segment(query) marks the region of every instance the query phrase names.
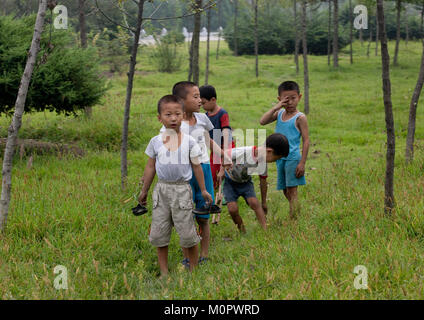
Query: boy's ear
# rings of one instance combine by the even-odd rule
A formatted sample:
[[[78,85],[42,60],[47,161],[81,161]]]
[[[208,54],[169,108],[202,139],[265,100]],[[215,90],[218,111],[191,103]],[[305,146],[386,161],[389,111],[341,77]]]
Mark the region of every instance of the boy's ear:
[[[299,101],[302,99],[303,95],[301,94],[299,94]]]
[[[277,97],[278,101],[281,101],[281,97],[279,96]]]

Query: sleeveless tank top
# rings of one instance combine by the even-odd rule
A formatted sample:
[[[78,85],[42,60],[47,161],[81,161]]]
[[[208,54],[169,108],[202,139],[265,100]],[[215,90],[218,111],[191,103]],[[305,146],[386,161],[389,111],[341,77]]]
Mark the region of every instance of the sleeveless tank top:
[[[299,112],[293,117],[287,121],[283,121],[282,116],[285,111],[284,109],[279,112],[275,132],[282,134],[287,138],[289,142],[290,150],[288,157],[281,159],[284,160],[301,160],[300,144],[301,134],[296,125],[296,121],[299,117],[303,115],[303,113]]]

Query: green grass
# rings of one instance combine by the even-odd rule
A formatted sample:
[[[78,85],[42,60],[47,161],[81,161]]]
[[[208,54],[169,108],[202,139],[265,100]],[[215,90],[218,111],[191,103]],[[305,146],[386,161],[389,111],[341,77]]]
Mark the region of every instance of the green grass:
[[[415,158],[413,165],[404,165],[404,154],[410,99],[418,75],[422,44],[409,42],[408,47],[401,43],[400,66],[391,70],[397,145],[395,179],[396,209],[392,218],[384,217],[385,129],[380,57],[366,57],[366,44],[355,43],[354,65],[350,65],[348,55],[342,52],[339,71],[328,67],[326,57],[310,56],[310,114],[308,118],[312,143],[306,174],[308,184],[300,189],[302,212],[297,222],[288,220],[288,202],[275,190],[276,172],[274,164],[270,168],[268,232],[261,231],[253,212],[240,200],[241,214],[247,225],[247,235],[239,235],[225,208],[220,226],[211,226],[210,262],[188,275],[180,264],[182,257],[177,235],[173,234],[169,256],[170,278],[159,281],[156,252],[147,239],[151,216],[136,218],[129,213],[138,192],[138,182],[146,163],[145,146],[160,128],[155,109],[158,99],[169,92],[174,83],[187,77],[187,69],[173,74],[157,73],[149,63],[146,48],[141,51],[135,83],[130,125],[129,186],[126,192],[120,191],[120,144],[126,81],[126,75],[110,79],[111,88],[101,104],[94,108],[92,119],[64,117],[46,113],[25,115],[19,137],[76,144],[88,151],[83,159],[35,155],[32,168],[27,168],[27,158],[14,160],[13,189],[7,229],[0,237],[0,298],[7,299],[306,299],[423,299],[424,251],[424,109],[418,106]],[[278,84],[285,80],[296,80],[303,86],[302,74],[296,77],[292,56],[260,56],[260,79],[254,78],[254,57],[233,57],[225,47],[218,62],[212,49],[210,83],[217,87],[219,103],[229,111],[232,127],[242,129],[259,128],[259,117],[276,101]],[[54,290],[54,268],[57,264],[67,266],[69,274],[69,290]],[[368,290],[355,290],[353,268],[361,264],[368,268]],[[0,121],[0,135],[5,138],[10,119],[2,117]],[[274,124],[266,127],[272,133]],[[202,71],[205,64],[202,55]]]

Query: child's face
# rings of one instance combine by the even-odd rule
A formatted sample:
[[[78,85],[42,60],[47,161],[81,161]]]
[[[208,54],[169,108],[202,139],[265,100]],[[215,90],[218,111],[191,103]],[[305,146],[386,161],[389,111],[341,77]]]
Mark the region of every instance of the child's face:
[[[269,163],[275,162],[280,159],[283,157],[280,155],[276,155],[274,154],[274,150],[271,148],[267,148],[266,151],[266,162]]]
[[[196,113],[200,112],[200,109],[202,105],[202,101],[200,97],[200,92],[199,88],[196,86],[187,89],[187,94],[185,99],[184,100],[184,104],[186,112],[190,112],[191,113],[196,112]]]
[[[179,132],[183,118],[184,115],[183,108],[180,104],[176,103],[168,103],[162,105],[161,112],[158,116],[159,121],[168,129],[172,129],[178,132]]]
[[[202,103],[204,111],[210,112],[214,110],[216,106],[216,98],[212,98],[211,100],[208,100],[204,98],[201,98]]]
[[[289,90],[291,91],[283,91],[278,98],[279,101],[283,101],[284,103],[283,105],[287,112],[292,112],[296,110],[298,104],[301,99],[302,95],[297,93],[297,91],[293,90]]]

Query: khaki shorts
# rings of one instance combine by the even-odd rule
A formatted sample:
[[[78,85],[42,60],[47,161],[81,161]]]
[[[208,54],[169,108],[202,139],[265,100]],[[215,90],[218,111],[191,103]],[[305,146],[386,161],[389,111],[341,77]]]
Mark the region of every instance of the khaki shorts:
[[[161,248],[169,245],[173,226],[174,226],[180,238],[180,245],[184,248],[190,248],[196,245],[201,241],[196,229],[193,215],[192,190],[189,182],[175,183],[170,183],[159,181],[156,185],[153,192],[153,205],[152,222],[149,240],[153,246]]]

